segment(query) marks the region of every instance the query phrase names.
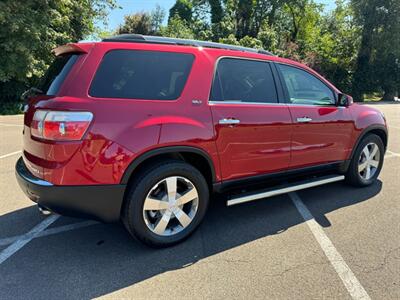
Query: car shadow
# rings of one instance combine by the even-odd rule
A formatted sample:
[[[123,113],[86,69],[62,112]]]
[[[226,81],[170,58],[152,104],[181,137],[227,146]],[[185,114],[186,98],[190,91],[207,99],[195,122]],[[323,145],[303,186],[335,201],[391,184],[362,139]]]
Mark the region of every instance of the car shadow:
[[[86,299],[101,296],[127,287],[168,271],[180,269],[195,264],[203,259],[244,244],[273,235],[279,234],[294,226],[303,223],[303,219],[287,195],[282,195],[264,201],[260,201],[229,207],[220,199],[214,199],[203,223],[193,236],[181,244],[165,249],[151,249],[130,238],[120,224],[99,224],[58,234],[35,239],[5,262],[0,265],[0,299],[19,298],[82,298]],[[342,183],[336,183],[300,192],[301,197],[316,219],[323,226],[331,226],[326,216],[330,212],[368,200],[378,194],[382,188],[382,182],[378,181],[371,186],[361,189],[347,186]],[[0,229],[4,226],[12,226],[13,221],[30,214],[37,214],[35,207],[30,207],[0,216]]]

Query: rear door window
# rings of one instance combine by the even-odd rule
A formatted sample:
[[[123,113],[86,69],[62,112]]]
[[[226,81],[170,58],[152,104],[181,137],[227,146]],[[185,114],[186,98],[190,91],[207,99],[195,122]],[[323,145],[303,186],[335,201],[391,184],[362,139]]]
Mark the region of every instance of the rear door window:
[[[60,88],[66,77],[76,62],[78,58],[79,54],[66,54],[68,55],[57,56],[53,62],[48,69],[41,81],[39,88],[44,94],[49,95],[57,95]]]
[[[125,98],[155,100],[176,100],[181,94],[186,82],[192,66],[194,58],[193,54],[150,51],[128,50],[114,50],[107,53],[104,57],[96,73],[91,85],[89,92],[90,96],[104,98]]]
[[[218,64],[213,83],[210,99],[212,101],[229,101],[242,102],[265,103],[277,103],[277,94],[274,80],[269,62],[243,59],[229,58],[222,58]]]

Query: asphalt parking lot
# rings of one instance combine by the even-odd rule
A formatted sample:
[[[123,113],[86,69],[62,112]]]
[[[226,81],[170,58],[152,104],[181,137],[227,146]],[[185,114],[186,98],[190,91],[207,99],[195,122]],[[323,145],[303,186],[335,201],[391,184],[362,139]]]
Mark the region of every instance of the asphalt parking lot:
[[[223,201],[214,200],[202,225],[189,240],[172,248],[157,250],[151,249],[130,238],[120,224],[105,225],[96,222],[53,215],[48,217],[42,216],[33,204],[20,190],[14,177],[14,165],[20,154],[21,146],[22,116],[0,116],[0,299],[108,298],[135,298],[142,299],[175,298],[212,299],[233,298],[297,299],[335,298],[346,299],[400,299],[400,104],[373,105],[384,111],[389,123],[389,143],[384,166],[378,181],[368,188],[360,189],[350,187],[341,182],[228,208]]]

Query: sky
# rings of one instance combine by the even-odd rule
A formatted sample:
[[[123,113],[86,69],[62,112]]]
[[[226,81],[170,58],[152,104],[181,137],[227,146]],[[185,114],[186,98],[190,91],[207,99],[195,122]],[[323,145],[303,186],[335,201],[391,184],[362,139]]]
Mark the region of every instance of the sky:
[[[111,31],[115,30],[123,21],[125,15],[133,14],[134,13],[144,11],[150,11],[154,9],[158,3],[161,7],[165,9],[167,16],[169,10],[175,2],[175,0],[116,0],[117,5],[121,7],[121,9],[115,9],[110,12],[108,16],[108,24],[105,28],[101,21],[97,24],[102,28]],[[325,4],[327,10],[334,8],[335,4],[335,0],[315,0],[315,2]]]
[[[169,10],[175,2],[175,0],[116,0],[117,5],[123,9],[117,9],[111,10],[108,16],[108,25],[105,29],[111,30],[115,30],[124,20],[124,16],[138,12],[145,11],[150,11],[154,9],[158,3],[161,7],[165,10],[167,15]],[[100,22],[99,26],[104,28]]]

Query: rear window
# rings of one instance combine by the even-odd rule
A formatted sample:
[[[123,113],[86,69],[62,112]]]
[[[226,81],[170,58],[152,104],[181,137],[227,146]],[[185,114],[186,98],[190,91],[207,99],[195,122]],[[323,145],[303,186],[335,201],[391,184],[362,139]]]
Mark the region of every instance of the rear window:
[[[56,95],[65,79],[68,74],[77,60],[79,54],[67,54],[69,55],[64,55],[56,57],[55,59],[48,69],[45,75],[42,79],[40,84],[39,89],[43,91],[44,94],[49,95]]]
[[[125,98],[155,100],[175,100],[180,96],[188,77],[194,58],[193,54],[150,51],[128,50],[114,50],[107,53],[104,57],[95,75],[89,91],[90,96],[104,98]]]

